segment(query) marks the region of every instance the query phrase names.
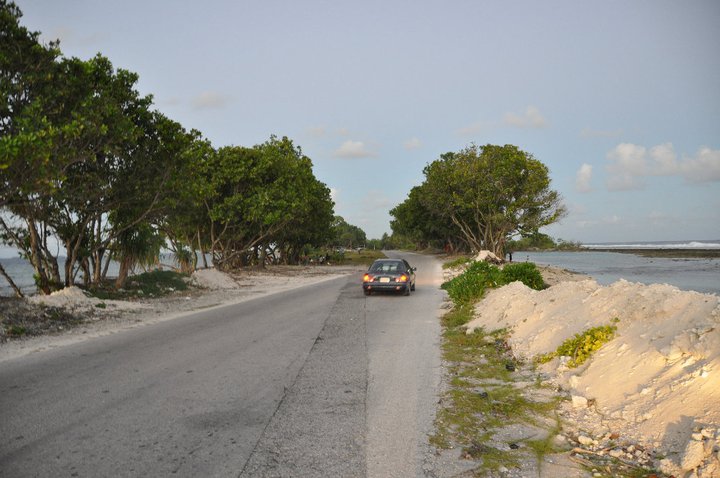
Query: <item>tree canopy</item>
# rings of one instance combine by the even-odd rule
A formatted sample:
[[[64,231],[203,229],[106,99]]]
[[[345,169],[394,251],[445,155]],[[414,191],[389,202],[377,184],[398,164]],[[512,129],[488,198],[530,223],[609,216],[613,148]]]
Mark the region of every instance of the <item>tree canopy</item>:
[[[33,266],[38,288],[43,294],[74,283],[79,274],[87,284],[104,281],[111,259],[121,264],[117,284],[120,288],[133,266],[157,262],[161,248],[170,247],[184,270],[191,271],[209,253],[219,269],[263,262],[268,251],[279,255],[284,262],[297,261],[305,248],[323,246],[332,241],[333,205],[328,188],[313,175],[312,162],[290,139],[271,136],[267,142],[252,147],[228,146],[216,149],[196,131],[188,131],[152,107],[152,96],[141,96],[136,89],[138,74],[114,67],[110,60],[99,54],[88,60],[62,57],[58,42],[41,45],[38,32],[31,32],[20,24],[22,13],[14,3],[0,0],[0,89],[6,101],[0,105],[0,241],[18,248]],[[0,274],[14,285],[0,263]]]
[[[445,247],[475,250],[488,249],[503,257],[506,241],[513,236],[535,233],[542,227],[557,221],[566,213],[558,193],[550,188],[550,180],[547,167],[531,155],[512,145],[499,146],[493,145],[478,146],[471,145],[458,152],[445,153],[424,168],[425,181],[411,191],[407,199],[389,212],[394,218],[391,224],[393,231],[418,243],[443,243]]]

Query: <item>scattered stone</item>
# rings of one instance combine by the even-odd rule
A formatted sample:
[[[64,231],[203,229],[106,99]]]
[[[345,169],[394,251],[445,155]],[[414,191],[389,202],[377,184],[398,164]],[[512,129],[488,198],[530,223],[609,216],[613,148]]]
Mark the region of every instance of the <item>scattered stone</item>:
[[[594,441],[592,438],[583,435],[579,435],[581,436],[578,436],[578,441],[581,445],[585,446],[589,446],[593,445]]]
[[[703,462],[705,457],[704,444],[700,441],[690,441],[687,445],[682,455],[681,454],[680,466],[682,470],[692,470],[700,466]]]

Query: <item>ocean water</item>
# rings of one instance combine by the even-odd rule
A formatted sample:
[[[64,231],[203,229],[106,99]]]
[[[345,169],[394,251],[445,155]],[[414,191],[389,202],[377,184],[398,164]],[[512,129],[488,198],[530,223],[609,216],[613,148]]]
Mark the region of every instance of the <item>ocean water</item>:
[[[31,265],[25,260],[18,257],[12,258],[0,258],[0,262],[8,274],[25,295],[32,295],[36,293],[36,288],[33,276],[34,271]],[[14,296],[14,292],[4,277],[0,276],[0,296]],[[108,270],[108,277],[117,277],[119,269],[119,264],[111,260]],[[63,275],[64,261],[62,257],[58,259],[58,264],[61,272],[61,276]],[[82,273],[78,273],[78,281],[82,281]]]
[[[29,262],[24,259],[17,257],[0,257],[0,264],[2,264],[8,274],[25,295],[32,295],[37,292],[33,276],[34,271]],[[0,275],[0,296],[14,296],[14,292],[5,278]],[[162,266],[172,267],[177,266],[173,253],[163,253],[159,256]],[[108,269],[107,278],[117,277],[119,270],[119,263],[111,261]],[[62,276],[64,265],[64,257],[59,257],[58,262]],[[82,281],[82,272],[77,275],[77,281]],[[209,263],[212,263],[212,258],[208,256]]]
[[[689,290],[720,295],[720,258],[691,258],[685,259],[644,257],[628,253],[590,251],[577,252],[517,252],[512,254],[514,262],[529,261],[541,265],[549,265],[588,275],[604,286],[622,279],[646,284],[663,283],[673,285],[683,290]]]

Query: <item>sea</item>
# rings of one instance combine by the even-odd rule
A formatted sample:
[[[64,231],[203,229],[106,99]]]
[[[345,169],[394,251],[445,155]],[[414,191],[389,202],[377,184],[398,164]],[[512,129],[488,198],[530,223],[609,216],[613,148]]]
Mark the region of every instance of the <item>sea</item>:
[[[596,249],[634,249],[638,250],[649,249],[720,249],[720,240],[713,241],[675,241],[653,242],[597,243],[584,244],[586,251],[568,252],[551,251],[547,252],[521,251],[513,253],[514,262],[529,261],[541,265],[553,266],[588,275],[595,279],[599,284],[608,285],[622,279],[632,282],[647,284],[663,283],[675,286],[680,289],[720,295],[720,258],[682,258],[646,257],[630,253],[600,251]]]
[[[34,295],[37,291],[33,277],[34,271],[28,260],[18,257],[0,257],[0,262],[9,276],[25,295]],[[0,276],[0,296],[15,296],[14,291],[4,277]],[[176,266],[175,260],[173,254],[163,253],[160,258],[161,264],[170,268]],[[118,276],[119,268],[119,262],[111,261],[108,268],[107,277],[113,278]],[[64,257],[58,257],[58,263],[62,276],[64,268]],[[82,280],[82,274],[80,273],[77,280]]]

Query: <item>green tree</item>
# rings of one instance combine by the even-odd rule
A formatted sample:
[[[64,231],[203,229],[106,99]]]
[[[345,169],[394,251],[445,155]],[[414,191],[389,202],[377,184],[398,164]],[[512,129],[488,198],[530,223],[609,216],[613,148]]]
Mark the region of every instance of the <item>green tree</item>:
[[[506,241],[515,234],[533,234],[540,228],[556,221],[566,213],[558,193],[550,188],[550,180],[547,167],[531,155],[512,145],[501,146],[489,145],[480,147],[472,145],[456,153],[446,153],[424,169],[425,181],[416,191],[416,197],[410,197],[395,213],[398,231],[413,234],[412,225],[420,225],[420,235],[439,237],[439,233],[427,229],[427,224],[435,223],[474,250],[489,249],[502,258]],[[423,214],[427,214],[427,219],[423,219]]]
[[[347,223],[343,217],[335,215],[332,227],[334,241],[335,245],[350,248],[358,247],[365,244],[367,240],[366,233],[360,228],[354,225]]]

